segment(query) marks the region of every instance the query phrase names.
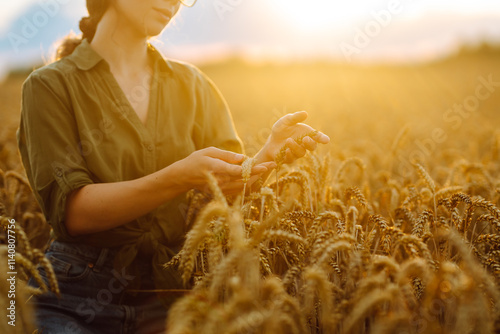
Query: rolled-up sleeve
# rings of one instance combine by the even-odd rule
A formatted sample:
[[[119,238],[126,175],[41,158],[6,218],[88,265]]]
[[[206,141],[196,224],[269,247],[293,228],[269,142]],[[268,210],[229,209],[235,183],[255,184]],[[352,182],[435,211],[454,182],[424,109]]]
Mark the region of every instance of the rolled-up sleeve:
[[[70,192],[93,182],[87,169],[85,160],[81,154],[79,134],[67,92],[60,74],[54,74],[49,71],[41,73],[33,72],[23,85],[22,98],[21,119],[17,137],[22,160],[30,183],[44,214],[54,230],[55,234],[64,239],[73,239],[66,231],[64,222],[65,218],[66,199]]]

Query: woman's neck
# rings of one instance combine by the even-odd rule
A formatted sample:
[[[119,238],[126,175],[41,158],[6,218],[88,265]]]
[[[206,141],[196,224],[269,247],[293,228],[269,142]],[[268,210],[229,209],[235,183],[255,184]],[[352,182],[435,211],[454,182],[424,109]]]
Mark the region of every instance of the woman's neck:
[[[148,68],[147,45],[147,36],[141,34],[121,20],[114,10],[108,10],[99,23],[95,35],[90,44],[95,51],[109,63],[112,72],[119,75],[132,76],[132,77],[144,72]]]

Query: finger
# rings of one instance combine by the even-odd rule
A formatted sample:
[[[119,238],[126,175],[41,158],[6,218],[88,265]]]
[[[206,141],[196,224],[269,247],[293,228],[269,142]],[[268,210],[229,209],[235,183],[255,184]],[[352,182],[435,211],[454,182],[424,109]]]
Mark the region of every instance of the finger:
[[[261,174],[267,172],[268,168],[265,166],[261,164],[260,165],[256,165],[252,168],[251,173],[253,175],[257,174]]]
[[[330,137],[325,134],[321,132],[318,132],[316,135],[311,137],[312,139],[318,143],[323,144],[328,144],[330,141]]]
[[[302,142],[302,146],[306,149],[310,151],[314,151],[317,147],[317,142],[308,136],[304,138]]]
[[[236,153],[229,151],[219,149],[214,147],[211,147],[207,149],[207,155],[213,158],[216,158],[231,164],[235,164],[240,163],[244,160],[245,156],[242,154]]]
[[[211,171],[218,175],[225,175],[233,177],[241,177],[242,173],[242,167],[239,165],[231,164],[215,158],[211,158]]]
[[[291,150],[287,148],[285,157],[284,161],[285,163],[290,164],[294,162],[294,161],[298,159],[291,151]]]
[[[256,174],[260,174],[276,168],[277,165],[276,162],[272,161],[267,161],[269,162],[264,162],[254,166],[252,170],[252,175]],[[259,170],[254,169],[259,166]]]
[[[261,179],[261,176],[257,175],[253,176],[252,176],[247,183],[247,190],[250,194],[252,186],[260,179]]]
[[[307,112],[305,111],[301,111],[294,113],[285,115],[276,122],[275,126],[279,129],[288,126],[292,126],[305,120],[308,116]]]
[[[267,162],[260,164],[263,165],[269,170],[271,170],[277,167],[277,166],[276,162],[272,161]]]
[[[214,176],[216,179],[219,185],[226,184],[235,180],[235,178],[230,176],[226,174],[215,174]]]
[[[248,183],[250,186],[255,183],[255,182],[261,178],[261,176],[259,175],[254,175],[256,176],[252,176],[249,180]]]
[[[299,145],[296,141],[290,138],[288,140],[287,138],[286,145],[288,149],[289,147],[291,154],[293,154],[296,158],[300,158],[302,157],[306,154],[306,150],[303,146]]]

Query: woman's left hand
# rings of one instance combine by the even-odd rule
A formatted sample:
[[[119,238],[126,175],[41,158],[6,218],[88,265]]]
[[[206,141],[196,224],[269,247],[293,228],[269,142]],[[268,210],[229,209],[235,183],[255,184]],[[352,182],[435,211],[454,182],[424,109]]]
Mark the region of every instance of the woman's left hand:
[[[291,163],[305,155],[309,151],[314,151],[318,144],[327,144],[331,140],[328,136],[318,131],[314,136],[305,136],[300,144],[294,140],[306,134],[316,131],[311,126],[302,123],[308,116],[307,112],[301,111],[295,113],[286,115],[282,117],[273,125],[271,134],[261,152],[263,161],[273,161],[281,149],[286,145],[286,152],[284,160],[285,163]]]

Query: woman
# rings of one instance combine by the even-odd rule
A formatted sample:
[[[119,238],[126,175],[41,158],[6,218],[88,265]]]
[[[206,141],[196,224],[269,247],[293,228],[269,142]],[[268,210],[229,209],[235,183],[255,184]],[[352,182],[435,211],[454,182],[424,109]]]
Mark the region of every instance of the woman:
[[[241,177],[242,147],[226,105],[218,90],[206,76],[193,66],[164,59],[148,42],[148,38],[159,34],[179,10],[181,3],[176,0],[87,0],[89,16],[81,20],[80,25],[83,35],[81,39],[67,39],[59,49],[59,60],[32,73],[23,86],[22,114],[18,140],[22,158],[30,183],[48,221],[53,228],[54,239],[47,251],[60,285],[61,297],[46,293],[35,300],[39,329],[45,333],[155,333],[164,331],[166,311],[171,300],[160,302],[153,289],[182,289],[178,273],[164,270],[162,266],[179,250],[188,227],[182,218],[186,207],[184,194],[191,189],[206,189],[206,172],[213,172],[222,190],[228,194],[241,192],[243,188]],[[300,146],[292,139],[313,130],[301,122],[308,116],[304,111],[284,116],[273,127],[271,136],[257,155],[250,183],[268,175],[275,166],[274,157],[283,145],[287,145],[287,162],[291,162],[316,148],[317,143],[328,143],[329,138],[320,132],[312,138],[307,136]],[[193,5],[196,0],[183,0],[186,5]]]

